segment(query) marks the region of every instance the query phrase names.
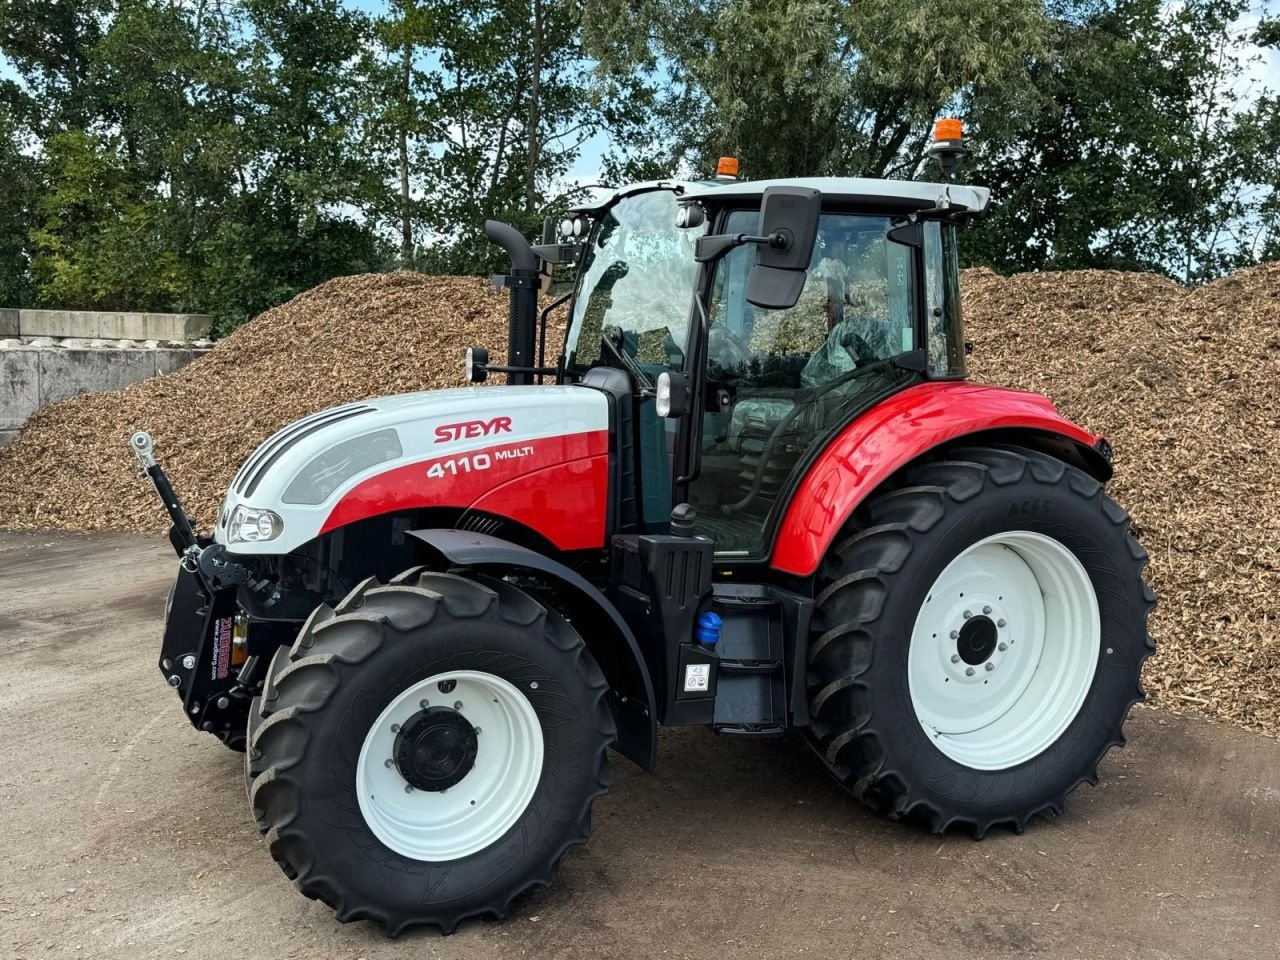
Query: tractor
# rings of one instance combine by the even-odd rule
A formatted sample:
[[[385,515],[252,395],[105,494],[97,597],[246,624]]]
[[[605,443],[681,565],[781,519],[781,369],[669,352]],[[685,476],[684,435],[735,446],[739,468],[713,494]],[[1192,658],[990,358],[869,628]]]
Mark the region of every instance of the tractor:
[[[159,667],[193,725],[243,753],[249,802],[274,859],[304,895],[330,905],[340,921],[372,920],[390,937],[419,924],[451,932],[467,917],[506,917],[521,894],[548,883],[567,850],[589,839],[593,801],[608,790],[611,753],[653,771],[660,725],[699,725],[723,737],[803,739],[839,784],[879,813],[936,831],[1023,830],[1034,817],[1059,814],[1074,787],[1091,782],[1141,692],[1140,667],[1153,648],[1145,624],[1155,601],[1126,512],[1105,494],[1113,454],[1107,440],[1065,419],[1044,396],[966,381],[956,232],[988,209],[990,191],[954,182],[959,126],[942,121],[932,151],[945,173],[937,183],[854,178],[741,181],[727,168],[710,179],[636,183],[579,206],[534,245],[510,225],[487,221],[486,235],[508,254],[509,338],[501,365],[480,345],[465,352],[465,376],[472,385],[501,374],[507,382],[362,400],[309,415],[266,439],[232,478],[212,532],[196,532],[143,431],[129,441],[167,509],[180,569],[169,599]],[[556,263],[576,267],[572,292],[539,309],[544,279]],[[548,318],[566,308],[564,344],[548,358]]]

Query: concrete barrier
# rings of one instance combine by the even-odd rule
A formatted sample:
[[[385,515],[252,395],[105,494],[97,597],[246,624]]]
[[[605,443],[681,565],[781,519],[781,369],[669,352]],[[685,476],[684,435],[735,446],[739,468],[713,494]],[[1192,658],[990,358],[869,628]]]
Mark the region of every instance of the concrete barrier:
[[[39,351],[27,350],[0,350],[0,430],[7,431],[16,430],[40,405],[39,368]]]
[[[187,341],[208,337],[213,318],[209,315],[136,312],[73,311],[64,310],[0,309],[0,337],[49,337],[58,338]]]
[[[208,351],[204,349],[70,349],[63,347],[20,347],[0,349],[0,448],[7,446],[24,422],[42,406],[85,393],[114,390],[155,375],[172,372]]]

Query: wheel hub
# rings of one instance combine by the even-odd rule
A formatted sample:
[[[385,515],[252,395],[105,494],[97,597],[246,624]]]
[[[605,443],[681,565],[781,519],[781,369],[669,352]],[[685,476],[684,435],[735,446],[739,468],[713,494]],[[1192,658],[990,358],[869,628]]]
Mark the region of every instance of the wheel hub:
[[[957,641],[957,652],[964,663],[974,666],[982,664],[988,660],[996,649],[998,641],[998,632],[995,622],[985,615],[978,615],[967,620],[960,629]]]
[[[414,682],[398,694],[373,721],[361,747],[356,772],[357,797],[363,817],[377,839],[395,853],[420,861],[443,862],[464,858],[492,845],[515,824],[532,800],[540,782],[545,757],[540,719],[525,689],[537,693],[536,681],[521,689],[502,677],[482,671],[452,670]],[[449,704],[431,705],[443,693],[448,693]]]
[[[474,767],[478,749],[478,740],[474,726],[461,713],[440,705],[423,710],[414,715],[397,733],[393,753],[396,768],[407,783],[419,790],[434,792],[446,790],[460,782]]]

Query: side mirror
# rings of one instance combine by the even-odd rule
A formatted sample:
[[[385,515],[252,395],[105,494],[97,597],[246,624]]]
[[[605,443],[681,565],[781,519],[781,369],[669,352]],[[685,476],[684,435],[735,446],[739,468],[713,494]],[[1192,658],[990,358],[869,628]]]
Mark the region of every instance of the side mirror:
[[[760,234],[770,238],[770,243],[757,246],[757,257],[748,277],[746,299],[753,305],[768,309],[786,309],[794,306],[799,299],[815,246],[821,205],[821,193],[816,188],[777,186],[766,188],[763,195]]]

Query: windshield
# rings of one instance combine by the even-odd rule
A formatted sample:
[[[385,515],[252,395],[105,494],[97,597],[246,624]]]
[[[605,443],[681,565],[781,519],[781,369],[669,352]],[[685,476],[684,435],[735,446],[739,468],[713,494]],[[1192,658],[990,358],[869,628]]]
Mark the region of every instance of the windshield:
[[[706,227],[683,229],[676,226],[677,201],[670,190],[656,190],[624,198],[606,212],[591,234],[574,303],[566,345],[568,370],[579,374],[596,365],[618,366],[631,372],[643,386],[651,387],[662,370],[678,370],[683,366],[695,281],[699,266],[694,259],[694,244]]]

